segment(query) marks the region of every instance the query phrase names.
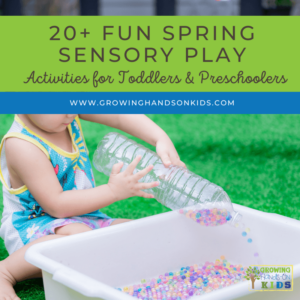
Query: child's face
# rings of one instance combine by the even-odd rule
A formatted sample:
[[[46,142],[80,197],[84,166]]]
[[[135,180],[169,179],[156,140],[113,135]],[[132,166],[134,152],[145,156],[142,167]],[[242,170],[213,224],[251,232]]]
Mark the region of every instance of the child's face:
[[[54,133],[60,132],[66,129],[66,128],[74,119],[77,115],[75,114],[27,114],[28,117],[31,121],[36,126],[44,131]]]

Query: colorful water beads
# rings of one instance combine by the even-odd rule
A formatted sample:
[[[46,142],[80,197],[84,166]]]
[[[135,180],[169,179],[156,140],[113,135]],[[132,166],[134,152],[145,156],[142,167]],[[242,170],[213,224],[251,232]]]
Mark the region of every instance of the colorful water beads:
[[[188,208],[186,209],[181,209],[180,208],[179,213],[185,215],[186,217],[191,219],[203,226],[217,226],[222,225],[230,221],[232,217],[230,214],[230,212],[225,209],[211,208],[213,209],[204,209]]]
[[[245,228],[245,224],[241,223],[241,224],[238,223],[236,224],[235,225],[236,228],[240,228],[242,231],[241,235],[244,237],[247,237],[250,232],[251,232],[250,228],[243,229]],[[253,241],[253,239],[248,237],[249,238],[246,238],[247,241],[250,245]],[[254,255],[254,257],[258,257],[259,256],[258,252],[255,252]]]
[[[223,288],[230,285],[238,283],[245,280],[245,268],[240,265],[232,265],[226,260],[224,256],[221,256],[221,260],[217,259],[215,263],[207,262],[203,265],[196,265],[181,268],[180,271],[174,272],[168,272],[153,279],[147,281],[146,279],[141,280],[141,284],[131,286],[117,289],[141,300],[186,300],[195,295],[200,295],[211,292],[215,290]]]
[[[198,209],[194,207],[184,208],[179,210],[179,213],[192,220],[203,226],[217,226],[225,224],[232,219],[230,212],[225,209],[211,208],[213,209]],[[242,223],[235,223],[234,226],[237,229],[242,229],[242,236],[245,237],[251,232],[250,228],[244,229],[245,225]],[[246,238],[247,241],[250,245],[253,241],[253,238]],[[257,252],[253,256],[258,257],[259,256]]]

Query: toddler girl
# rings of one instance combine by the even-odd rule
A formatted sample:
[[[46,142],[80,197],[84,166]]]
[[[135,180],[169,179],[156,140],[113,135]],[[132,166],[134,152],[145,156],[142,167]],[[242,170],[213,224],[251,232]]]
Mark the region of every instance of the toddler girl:
[[[121,174],[122,163],[114,165],[109,180],[107,184],[96,187],[79,118],[120,129],[145,141],[155,146],[158,154],[165,165],[174,164],[185,166],[180,160],[172,142],[164,131],[144,115],[64,115],[17,115],[10,129],[3,139],[0,146],[0,176],[3,186],[3,200],[4,208],[0,232],[10,256],[6,259],[0,262],[0,300],[19,300],[12,287],[16,282],[41,276],[41,271],[25,261],[24,255],[28,247],[36,243],[126,222],[126,219],[113,219],[98,210],[120,200],[135,196],[153,198],[153,195],[147,193],[143,190],[157,186],[158,182],[146,183],[137,182],[154,167],[150,166],[133,175],[133,171],[142,157],[137,157]]]

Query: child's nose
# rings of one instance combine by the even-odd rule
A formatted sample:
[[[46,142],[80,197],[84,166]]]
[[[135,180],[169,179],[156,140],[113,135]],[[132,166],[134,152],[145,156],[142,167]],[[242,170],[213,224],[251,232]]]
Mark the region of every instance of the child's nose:
[[[76,114],[67,114],[67,117],[70,118],[74,118],[78,115]]]

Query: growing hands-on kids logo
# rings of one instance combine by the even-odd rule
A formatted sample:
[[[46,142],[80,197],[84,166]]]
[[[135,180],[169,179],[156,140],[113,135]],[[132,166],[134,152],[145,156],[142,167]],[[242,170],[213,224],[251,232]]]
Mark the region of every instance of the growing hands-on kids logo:
[[[246,274],[245,278],[251,282],[251,290],[260,291],[293,291],[293,265],[258,265],[256,266],[251,266],[246,270]]]

